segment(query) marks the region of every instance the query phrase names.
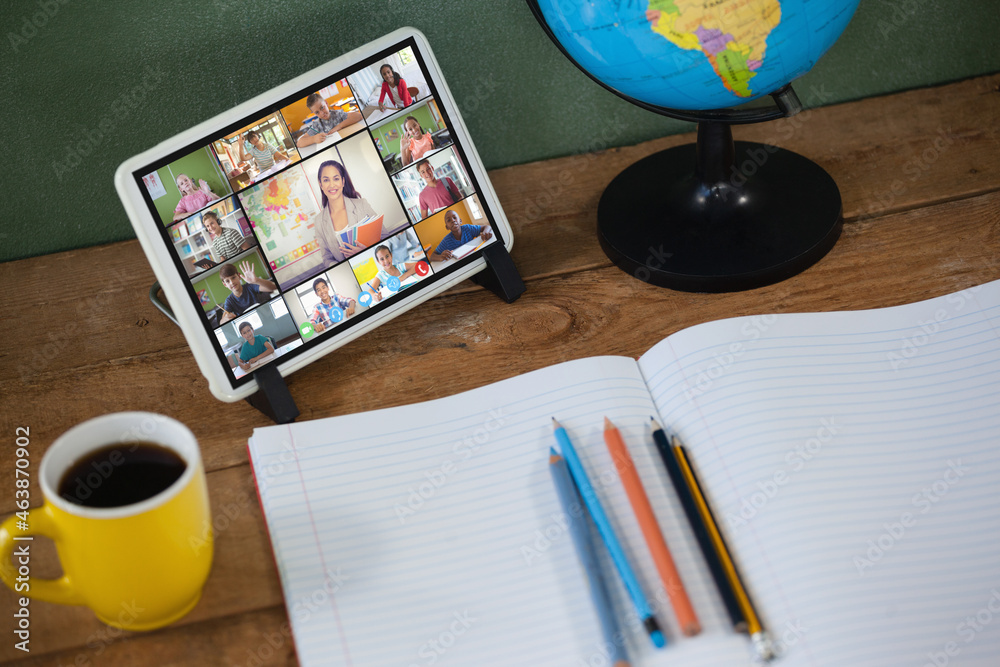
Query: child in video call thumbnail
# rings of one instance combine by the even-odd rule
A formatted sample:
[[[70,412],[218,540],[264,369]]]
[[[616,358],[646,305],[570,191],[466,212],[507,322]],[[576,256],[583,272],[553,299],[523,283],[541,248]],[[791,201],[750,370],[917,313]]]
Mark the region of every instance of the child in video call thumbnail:
[[[381,301],[382,297],[380,290],[381,286],[387,284],[391,277],[398,278],[400,284],[415,273],[417,263],[392,263],[392,253],[387,245],[379,245],[375,252],[375,259],[378,270],[377,275],[367,283],[365,288],[376,302]]]
[[[439,261],[453,257],[453,251],[478,237],[484,242],[493,237],[490,229],[483,225],[463,224],[460,216],[456,211],[450,210],[445,214],[444,225],[448,232],[442,239],[430,256],[431,261]]]
[[[176,184],[181,196],[174,212],[173,221],[181,220],[196,212],[210,203],[219,199],[219,196],[215,194],[205,180],[199,179],[197,188],[192,178],[182,173],[177,176]]]
[[[247,250],[252,246],[252,242],[244,237],[236,230],[228,227],[224,227],[219,223],[218,214],[213,211],[207,211],[202,216],[203,225],[211,237],[212,248],[219,261],[224,261],[234,256],[243,250]]]
[[[232,264],[224,264],[219,271],[219,276],[222,282],[232,293],[227,297],[222,306],[223,312],[220,323],[228,322],[266,299],[266,294],[273,292],[278,288],[273,282],[256,276],[251,262],[245,261],[240,264],[239,272]]]
[[[318,93],[311,93],[306,100],[306,105],[316,117],[316,121],[309,123],[306,129],[306,133],[299,137],[296,142],[297,146],[302,147],[317,143],[321,143],[326,140],[327,136],[344,128],[360,121],[363,115],[359,112],[345,112],[338,109],[330,109],[325,99]]]
[[[417,163],[417,171],[426,186],[420,191],[418,199],[421,216],[425,217],[437,211],[457,203],[462,198],[458,188],[450,177],[446,177],[442,180],[437,179],[434,173],[434,168],[426,158]]]
[[[330,289],[329,285],[325,279],[317,278],[313,284],[313,290],[320,300],[309,317],[310,321],[314,326],[314,330],[318,333],[323,332],[326,328],[335,325],[339,320],[338,310],[343,312],[344,319],[351,316],[355,313],[356,303],[353,298],[343,296]]]
[[[383,79],[379,101],[379,110],[384,111],[387,106],[394,108],[403,108],[411,105],[413,101],[408,89],[406,82],[398,73],[394,71],[390,65],[386,64],[379,69]],[[389,105],[384,104],[385,97],[389,97]]]
[[[252,364],[262,358],[275,353],[274,347],[265,336],[257,335],[252,325],[248,322],[242,322],[239,327],[239,333],[245,340],[241,348],[238,361],[239,365],[244,371],[248,370]]]

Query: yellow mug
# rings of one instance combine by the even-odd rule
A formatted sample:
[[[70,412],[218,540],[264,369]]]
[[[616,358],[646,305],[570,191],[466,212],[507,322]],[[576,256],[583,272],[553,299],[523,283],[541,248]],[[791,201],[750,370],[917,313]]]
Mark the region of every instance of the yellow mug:
[[[128,630],[151,630],[172,623],[187,614],[198,602],[212,562],[211,522],[206,479],[196,439],[186,426],[170,418],[145,411],[108,414],[79,424],[58,438],[44,454],[38,473],[44,504],[29,511],[26,521],[14,514],[0,525],[0,579],[17,594],[49,602],[89,606],[103,623]],[[124,452],[131,443],[154,443],[177,454],[186,466],[179,478],[159,493],[134,503],[111,507],[89,507],[63,498],[57,493],[62,479],[73,466],[97,450],[120,443]],[[30,577],[30,553],[32,535],[44,535],[54,540],[64,576],[51,580]],[[123,456],[112,458],[77,479],[86,486],[76,497],[87,497],[107,479]]]

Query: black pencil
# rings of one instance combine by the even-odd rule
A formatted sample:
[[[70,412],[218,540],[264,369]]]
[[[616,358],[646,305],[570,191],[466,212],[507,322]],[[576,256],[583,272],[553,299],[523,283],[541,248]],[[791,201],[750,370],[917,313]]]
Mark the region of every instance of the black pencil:
[[[747,629],[747,621],[742,612],[735,593],[727,577],[722,563],[716,551],[710,536],[700,516],[694,499],[685,481],[666,434],[655,419],[651,418],[653,426],[653,438],[672,483],[678,495],[692,529],[736,631],[744,633]]]

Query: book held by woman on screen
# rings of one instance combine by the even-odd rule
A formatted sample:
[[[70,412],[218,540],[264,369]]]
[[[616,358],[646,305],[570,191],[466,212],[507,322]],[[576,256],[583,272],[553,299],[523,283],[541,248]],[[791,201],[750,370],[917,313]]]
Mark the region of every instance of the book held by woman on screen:
[[[652,647],[620,581],[610,576],[611,595],[633,665],[707,666],[752,664],[753,651],[745,635],[735,633],[650,436],[651,415],[683,441],[747,588],[786,665],[990,664],[1000,651],[1000,281],[931,300],[879,310],[742,317],[703,324],[669,335],[640,358],[598,357],[566,362],[446,398],[371,412],[254,430],[249,449],[301,665],[608,665],[599,623],[548,468],[554,415],[569,433],[669,641],[664,650]],[[681,633],[603,439],[605,416],[620,429],[703,629],[695,638]]]

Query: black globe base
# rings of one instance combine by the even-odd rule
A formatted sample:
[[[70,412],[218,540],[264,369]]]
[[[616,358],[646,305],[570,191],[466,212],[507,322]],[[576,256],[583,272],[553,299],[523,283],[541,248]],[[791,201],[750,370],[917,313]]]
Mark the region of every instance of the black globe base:
[[[751,289],[779,282],[801,272],[822,258],[835,245],[843,225],[840,191],[831,176],[814,162],[793,152],[768,145],[748,142],[733,142],[729,124],[703,121],[698,128],[698,144],[675,147],[649,156],[623,170],[605,189],[598,206],[598,237],[603,250],[618,267],[641,280],[659,286],[690,292],[727,292]]]

